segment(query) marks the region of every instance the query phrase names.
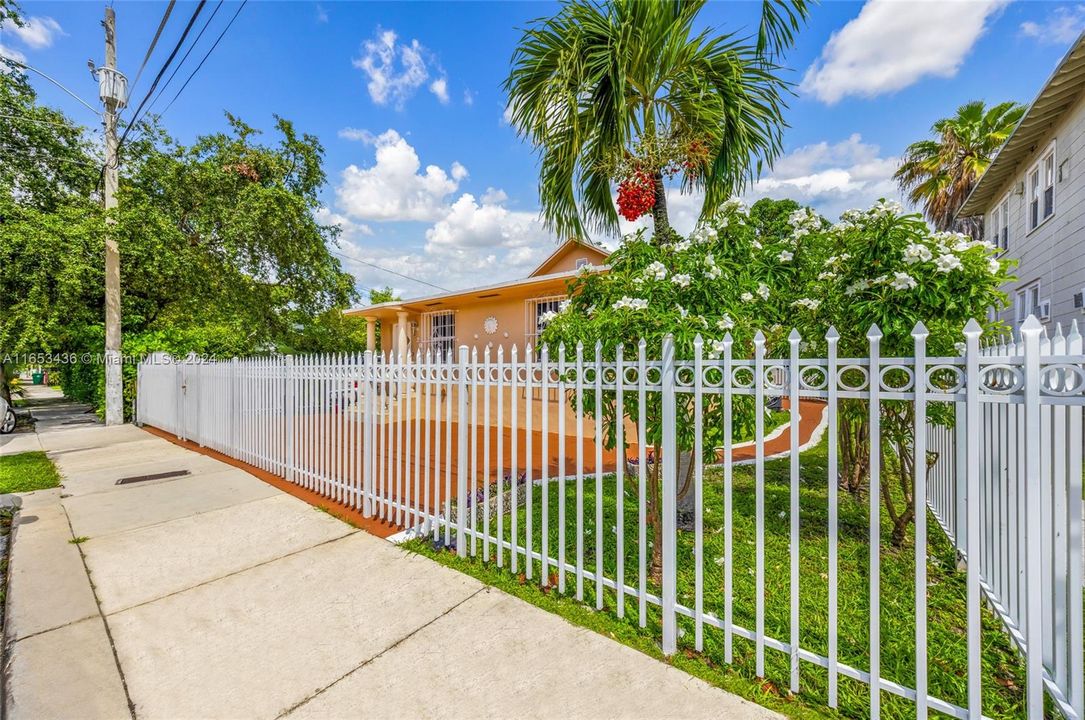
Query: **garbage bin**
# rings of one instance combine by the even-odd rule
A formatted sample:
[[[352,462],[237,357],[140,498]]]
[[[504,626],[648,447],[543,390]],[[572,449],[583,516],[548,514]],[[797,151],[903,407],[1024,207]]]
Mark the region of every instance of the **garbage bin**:
[[[43,382],[43,372],[39,371],[32,373],[32,383],[35,385],[41,385]]]

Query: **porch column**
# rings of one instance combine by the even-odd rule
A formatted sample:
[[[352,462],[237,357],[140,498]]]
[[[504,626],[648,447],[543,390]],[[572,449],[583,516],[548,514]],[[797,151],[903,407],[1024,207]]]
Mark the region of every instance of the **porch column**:
[[[408,313],[405,311],[397,311],[397,355],[401,360],[405,359],[407,351],[407,321]]]
[[[376,319],[372,317],[367,317],[365,318],[367,325],[367,331],[366,350],[372,352],[376,350],[375,344],[376,340]]]

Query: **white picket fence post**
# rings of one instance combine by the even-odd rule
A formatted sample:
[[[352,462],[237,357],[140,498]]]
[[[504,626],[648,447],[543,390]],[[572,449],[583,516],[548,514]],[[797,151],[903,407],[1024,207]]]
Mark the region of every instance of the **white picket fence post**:
[[[677,583],[676,537],[677,533],[677,471],[679,466],[676,433],[675,351],[673,337],[668,335],[663,339],[661,372],[662,426],[661,458],[656,458],[657,462],[662,462],[660,479],[662,502],[662,538],[656,537],[654,541],[663,543],[661,588],[662,600],[662,649],[665,654],[674,654],[677,650],[677,615],[676,611]]]

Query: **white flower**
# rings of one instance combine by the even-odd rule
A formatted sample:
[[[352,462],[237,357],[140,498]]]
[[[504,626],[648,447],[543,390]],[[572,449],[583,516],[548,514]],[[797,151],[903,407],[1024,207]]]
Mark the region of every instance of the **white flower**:
[[[571,300],[567,299],[559,302],[559,312],[563,312],[571,305]]]
[[[725,331],[733,329],[735,323],[731,317],[726,313],[716,324],[719,329]]]
[[[732,198],[723,203],[721,209],[725,212],[735,212],[741,215],[748,215],[748,209],[740,199],[736,198]]]
[[[872,284],[883,284],[889,281],[888,275],[886,273],[875,278],[872,282]]]
[[[1000,272],[1001,268],[1001,263],[997,259],[991,258],[988,262],[988,271],[992,274],[996,274]]]
[[[686,318],[689,314],[687,310],[682,306],[678,305],[676,306],[682,318]]]
[[[745,292],[741,294],[740,299],[745,302],[751,302],[753,299],[753,294],[749,292]]]
[[[756,293],[764,300],[769,299],[770,291],[767,285],[763,283],[759,283]]]
[[[792,302],[792,307],[804,307],[811,310],[816,310],[819,306],[821,301],[816,299],[804,298]]]
[[[870,288],[873,284],[871,280],[860,280],[853,283],[846,288],[845,294],[850,296],[862,290]]]
[[[596,271],[596,267],[589,262],[587,262],[579,268],[579,273],[582,275],[590,274]]]
[[[722,270],[717,266],[712,266],[706,271],[705,275],[710,279],[716,279],[722,275]]]
[[[932,254],[929,248],[925,245],[917,243],[912,243],[907,246],[904,252],[903,258],[905,263],[910,264],[914,264],[920,262],[925,262],[931,260]]]
[[[794,255],[792,252],[785,250],[781,251],[777,257],[778,261],[783,262],[789,262],[793,259]]]
[[[751,245],[756,249],[758,250],[762,249],[762,245],[757,239],[751,241]]]
[[[625,296],[612,305],[613,309],[618,310],[622,309],[641,310],[646,310],[648,307],[648,302],[646,299],[636,298]]]
[[[715,239],[718,235],[717,231],[713,228],[709,226],[701,225],[694,230],[690,235],[689,240],[694,243],[702,243],[709,242]],[[726,227],[726,218],[722,218],[721,226]]]
[[[907,290],[915,288],[917,285],[917,281],[912,277],[906,273],[902,272],[894,272],[894,278],[891,282],[891,287],[896,290]]]
[[[539,316],[539,324],[545,325],[552,321],[556,317],[558,313],[554,311],[548,311]]]
[[[721,356],[725,349],[725,342],[722,340],[712,340],[710,344],[710,349],[708,355],[709,359],[717,359]]]
[[[941,255],[935,260],[936,267],[939,272],[948,273],[955,269],[963,268],[960,260],[957,256],[950,253],[945,254]]]
[[[954,345],[956,352],[960,355],[964,355],[966,351],[966,345],[962,342],[958,342]]]
[[[692,243],[690,240],[681,240],[673,245],[674,252],[683,252],[687,250],[691,247]]]
[[[684,288],[689,286],[691,280],[690,275],[686,274],[677,274],[671,277],[673,282],[680,287]]]
[[[645,272],[647,277],[657,280],[664,280],[667,276],[667,270],[665,265],[662,262],[656,261],[647,266]]]
[[[838,275],[832,271],[822,271],[817,277],[818,280],[828,280],[835,279]]]

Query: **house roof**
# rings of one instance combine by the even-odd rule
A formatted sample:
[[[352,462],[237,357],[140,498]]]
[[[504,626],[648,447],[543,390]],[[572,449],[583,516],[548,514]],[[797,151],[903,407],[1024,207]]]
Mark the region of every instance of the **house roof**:
[[[390,316],[399,311],[404,311],[416,313],[453,308],[461,304],[482,301],[493,298],[517,296],[532,297],[544,292],[565,292],[565,283],[578,275],[578,269],[562,272],[535,276],[499,283],[404,300],[398,300],[346,310],[345,315],[379,317]],[[602,272],[609,270],[605,265],[596,269]]]
[[[599,246],[575,238],[571,238],[560,245],[530,273],[528,277],[540,276],[548,273],[557,262],[573,250],[586,249],[594,252],[605,258],[609,255],[609,251]]]
[[[974,188],[958,212],[959,217],[973,216],[985,212],[1008,180],[1015,176],[1022,162],[1028,160],[1038,144],[1048,135],[1063,114],[1078,99],[1085,84],[1085,32],[1074,43],[1058,65]]]

